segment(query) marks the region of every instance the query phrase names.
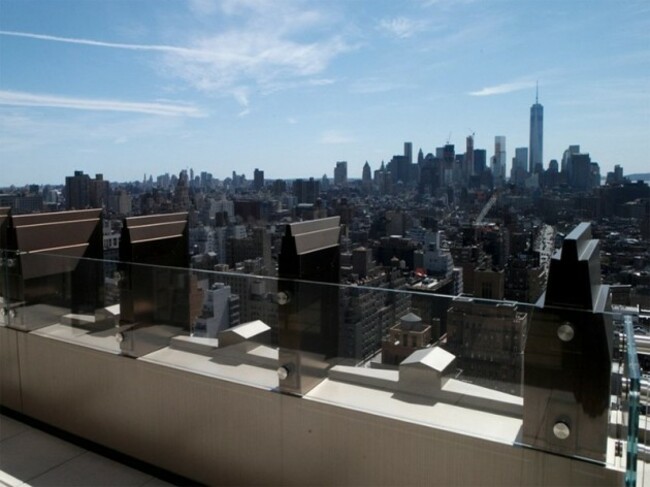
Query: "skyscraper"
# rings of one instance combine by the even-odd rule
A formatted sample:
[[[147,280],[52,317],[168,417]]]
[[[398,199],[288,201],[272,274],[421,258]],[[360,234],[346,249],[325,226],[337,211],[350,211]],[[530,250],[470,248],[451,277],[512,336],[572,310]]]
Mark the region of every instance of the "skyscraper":
[[[475,173],[474,162],[474,134],[466,137],[466,149],[464,161],[463,173],[466,180]]]
[[[81,171],[75,171],[73,176],[66,176],[65,193],[66,209],[70,210],[74,209],[76,210],[88,208],[90,203],[89,200],[89,193],[90,177]]]
[[[528,173],[527,169],[528,157],[528,147],[520,147],[515,149],[515,156],[512,160],[511,174],[510,178],[512,183],[517,184],[523,185]]]
[[[366,161],[363,167],[362,174],[362,187],[366,190],[368,190],[372,188],[372,175],[370,166],[368,162],[369,161]]]
[[[404,142],[404,155],[406,158],[409,164],[413,164],[412,155],[412,142]]]
[[[529,155],[529,173],[534,173],[538,164],[543,165],[543,106],[538,103],[538,90],[537,88],[535,104],[531,105],[530,122],[530,132]]]
[[[254,177],[253,186],[256,191],[259,191],[263,189],[264,185],[264,171],[256,168],[254,171]]]
[[[67,176],[66,180],[64,193],[66,202],[66,208],[70,210],[78,210],[88,208],[106,208],[108,204],[109,190],[110,192],[109,182],[104,180],[102,174],[97,174],[95,179],[91,179],[89,175],[84,174],[83,171],[75,171],[73,176]]]
[[[334,184],[341,187],[347,185],[347,161],[340,161],[336,163],[334,171]]]
[[[481,174],[485,171],[487,164],[487,153],[485,149],[474,149],[474,174]]]
[[[491,160],[491,168],[494,180],[497,185],[501,185],[505,182],[506,166],[506,140],[505,136],[495,136],[495,148],[494,155]]]

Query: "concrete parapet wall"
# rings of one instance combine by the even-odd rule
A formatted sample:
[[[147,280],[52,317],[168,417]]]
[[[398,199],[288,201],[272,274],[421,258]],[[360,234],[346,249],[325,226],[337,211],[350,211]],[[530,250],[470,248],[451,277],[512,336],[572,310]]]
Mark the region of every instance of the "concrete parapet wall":
[[[6,328],[0,328],[2,405],[72,433],[208,485],[579,485],[623,485],[623,473],[593,464],[411,423],[281,394],[90,349]]]

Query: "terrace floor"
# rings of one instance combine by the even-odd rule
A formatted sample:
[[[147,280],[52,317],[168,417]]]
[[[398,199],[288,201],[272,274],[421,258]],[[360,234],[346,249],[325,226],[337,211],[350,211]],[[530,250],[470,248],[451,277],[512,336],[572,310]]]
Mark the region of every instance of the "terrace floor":
[[[82,439],[65,433],[3,409],[0,413],[0,487],[29,486],[111,486],[162,487],[178,485],[196,485],[190,481]]]

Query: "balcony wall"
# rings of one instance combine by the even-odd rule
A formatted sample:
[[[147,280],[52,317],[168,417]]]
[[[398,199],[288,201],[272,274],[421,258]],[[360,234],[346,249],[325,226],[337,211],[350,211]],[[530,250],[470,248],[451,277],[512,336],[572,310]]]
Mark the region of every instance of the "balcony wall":
[[[211,485],[503,485],[623,485],[623,471],[582,461],[454,432],[458,425],[452,425],[446,430],[283,394],[267,388],[244,385],[162,365],[100,351],[0,326],[0,353],[1,405],[197,481]]]

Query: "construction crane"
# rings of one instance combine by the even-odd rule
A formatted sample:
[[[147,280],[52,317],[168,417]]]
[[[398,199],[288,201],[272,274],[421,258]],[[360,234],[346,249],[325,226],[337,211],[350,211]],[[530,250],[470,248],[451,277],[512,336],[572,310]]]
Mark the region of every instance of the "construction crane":
[[[474,226],[478,226],[481,225],[483,220],[493,206],[496,202],[498,197],[498,193],[496,190],[492,195],[479,214],[477,218],[474,223]]]

